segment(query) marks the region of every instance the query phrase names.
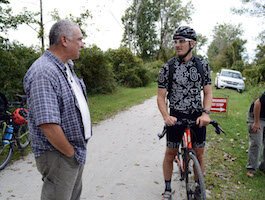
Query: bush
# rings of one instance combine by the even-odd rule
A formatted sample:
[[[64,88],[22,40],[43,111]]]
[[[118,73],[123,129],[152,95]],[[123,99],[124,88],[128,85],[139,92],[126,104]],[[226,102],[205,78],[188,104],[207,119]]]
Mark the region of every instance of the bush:
[[[116,82],[115,81],[111,63],[108,60],[105,55],[98,47],[94,46],[93,47],[84,49],[82,50],[80,58],[76,63],[77,67],[77,69],[83,78],[85,83],[87,87],[87,92],[91,94],[97,93],[101,93],[105,94],[107,93],[111,93],[116,90],[117,86]]]
[[[106,53],[108,58],[111,63],[112,63],[116,81],[120,84],[129,87],[137,87],[146,86],[150,81],[150,72],[144,67],[142,59],[138,58],[139,57],[134,56],[130,50],[122,47],[116,50],[109,49]]]
[[[159,71],[163,65],[164,63],[163,61],[159,60],[156,61],[145,63],[145,67],[147,68],[150,73],[150,77],[151,81],[157,81],[157,79]]]
[[[23,78],[27,70],[31,65],[40,55],[40,54],[36,52],[33,48],[29,48],[24,46],[20,44],[13,43],[9,45],[8,49],[5,49],[5,47],[0,48],[0,69],[1,73],[0,74],[1,86],[0,91],[4,93],[11,101],[14,96],[14,94],[18,93],[20,94],[24,93],[23,86]]]

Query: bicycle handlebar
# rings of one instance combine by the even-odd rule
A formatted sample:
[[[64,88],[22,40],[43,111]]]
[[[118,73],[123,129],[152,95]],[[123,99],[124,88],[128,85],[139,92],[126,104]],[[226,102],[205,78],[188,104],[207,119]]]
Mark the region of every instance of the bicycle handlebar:
[[[225,132],[224,131],[218,123],[219,122],[214,121],[216,120],[211,120],[209,124],[210,124],[215,128],[215,132],[218,134],[224,133],[225,135]],[[163,129],[162,133],[158,133],[158,135],[159,139],[163,138],[166,133],[166,130],[167,126],[165,125]]]

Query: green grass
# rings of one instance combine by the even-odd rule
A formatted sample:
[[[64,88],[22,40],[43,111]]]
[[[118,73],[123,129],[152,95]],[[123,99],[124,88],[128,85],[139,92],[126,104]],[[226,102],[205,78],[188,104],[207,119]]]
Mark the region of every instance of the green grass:
[[[255,97],[263,91],[261,87],[254,87],[240,94],[234,90],[224,89],[217,90],[213,89],[213,97],[228,97],[228,111],[227,115],[212,114],[211,118],[216,119],[221,125],[226,132],[226,135],[216,135],[211,127],[208,128],[207,141],[208,139],[207,158],[207,171],[206,182],[207,188],[211,191],[210,193],[211,199],[235,199],[246,200],[250,199],[261,200],[265,199],[264,191],[265,179],[265,174],[259,172],[253,179],[246,177],[246,168],[248,144],[248,134],[246,120],[248,110],[251,103]]]
[[[124,110],[134,105],[140,104],[141,103],[145,100],[150,98],[151,97],[156,95],[157,87],[157,83],[153,83],[148,86],[143,88],[126,88],[120,87],[115,93],[106,95],[101,95],[89,96],[89,104],[93,123],[98,123],[98,122],[107,118],[115,114],[120,111]]]

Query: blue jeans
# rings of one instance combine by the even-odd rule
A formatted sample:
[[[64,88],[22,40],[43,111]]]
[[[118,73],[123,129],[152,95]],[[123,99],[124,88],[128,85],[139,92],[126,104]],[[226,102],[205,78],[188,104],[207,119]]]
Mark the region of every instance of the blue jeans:
[[[249,141],[248,158],[247,169],[257,170],[259,168],[264,171],[265,171],[265,148],[265,142],[264,133],[265,121],[262,121],[261,119],[261,129],[260,129],[255,133],[253,133],[252,128],[251,129],[254,120],[253,118],[249,118],[248,121]],[[261,154],[262,150],[263,151],[261,161],[261,163],[259,163]]]
[[[84,165],[79,164],[74,157],[69,158],[57,151],[47,151],[40,156],[36,158],[36,163],[38,171],[41,173],[43,182],[42,190],[41,195],[41,200],[79,200],[81,195],[82,187],[82,176]]]

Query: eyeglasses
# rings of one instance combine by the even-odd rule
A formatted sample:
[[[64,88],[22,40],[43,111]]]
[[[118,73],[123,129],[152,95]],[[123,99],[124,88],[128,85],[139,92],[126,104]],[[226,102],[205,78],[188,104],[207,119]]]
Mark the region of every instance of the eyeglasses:
[[[192,41],[192,39],[184,38],[182,39],[176,39],[174,40],[174,44],[179,44],[177,43],[182,44],[183,44],[187,42]]]

